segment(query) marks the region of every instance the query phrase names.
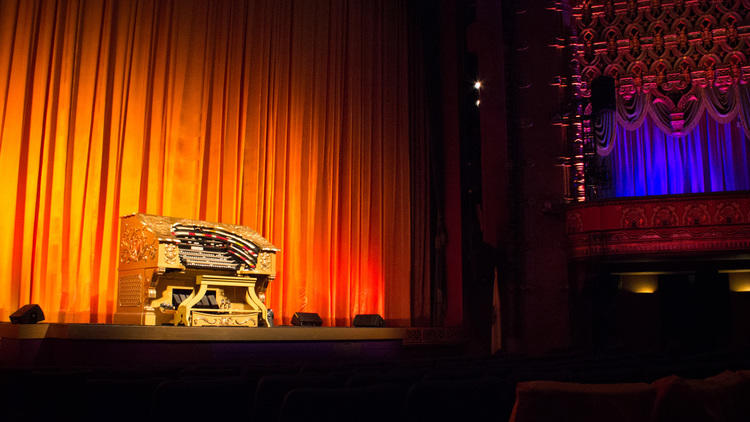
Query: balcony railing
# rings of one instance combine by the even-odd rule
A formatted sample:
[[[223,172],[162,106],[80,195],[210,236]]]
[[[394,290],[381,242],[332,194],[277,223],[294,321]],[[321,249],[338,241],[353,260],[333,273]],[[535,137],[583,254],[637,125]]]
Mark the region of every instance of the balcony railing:
[[[711,194],[660,196],[644,198],[619,198],[615,200],[595,201],[571,205],[567,212],[567,229],[571,255],[575,258],[594,256],[607,256],[725,251],[745,251],[750,254],[750,191]]]

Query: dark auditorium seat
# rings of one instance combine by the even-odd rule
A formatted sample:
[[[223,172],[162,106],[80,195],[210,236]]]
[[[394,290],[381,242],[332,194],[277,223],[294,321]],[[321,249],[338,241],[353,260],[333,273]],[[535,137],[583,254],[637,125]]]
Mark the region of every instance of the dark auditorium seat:
[[[156,419],[199,421],[212,420],[218,416],[228,419],[247,420],[250,413],[253,393],[252,387],[244,377],[227,377],[211,379],[204,378],[169,380],[165,381],[158,385],[153,394],[151,405],[151,418]]]
[[[77,419],[82,413],[81,402],[80,398],[83,391],[87,377],[93,372],[88,369],[69,369],[51,368],[32,371],[29,375],[23,378],[17,386],[18,397],[19,401],[17,405],[21,409],[26,409],[26,416],[33,420],[56,420]],[[40,396],[45,399],[40,402]]]
[[[513,384],[506,380],[494,377],[483,377],[471,379],[424,379],[414,384],[408,393],[406,405],[406,415],[408,420],[437,422],[442,421],[456,421],[469,420],[474,421],[491,420],[502,421],[507,420],[513,403]]]
[[[393,372],[386,372],[388,373],[376,374],[366,374],[356,373],[349,377],[346,383],[346,387],[360,387],[379,384],[394,384],[409,387],[421,378],[421,374],[417,374],[408,372],[403,373]]]
[[[183,378],[196,378],[201,377],[214,378],[227,377],[244,376],[245,369],[240,366],[210,365],[196,365],[183,368],[178,372],[178,377]]]
[[[519,383],[516,388],[516,400],[510,422],[643,422],[649,420],[656,395],[656,388],[650,384],[642,383],[618,384],[585,384],[551,381],[532,381]]]
[[[654,422],[746,422],[750,420],[750,380],[735,372],[725,371],[715,376],[704,379],[687,379],[676,376],[665,377],[653,383],[659,391],[654,408]]]
[[[253,409],[251,417],[251,421],[260,422],[272,422],[278,420],[279,415],[284,398],[288,392],[297,388],[328,388],[343,387],[346,379],[338,376],[322,375],[295,374],[293,375],[271,375],[262,377],[258,382],[253,403]]]
[[[425,379],[445,380],[479,378],[486,374],[487,370],[484,368],[466,365],[466,366],[445,367],[432,369],[426,372],[424,376]]]
[[[128,378],[90,379],[86,381],[84,390],[76,403],[80,406],[79,417],[86,416],[85,420],[95,422],[105,418],[109,421],[132,421],[140,418],[150,409],[150,405],[145,402],[151,398],[158,385],[166,381],[166,378]],[[130,405],[135,403],[145,403],[142,405]]]
[[[347,422],[351,421],[366,422],[378,422],[394,420],[401,420],[408,386],[393,384],[376,384],[361,387],[343,388],[300,388],[292,390],[285,396],[281,409],[279,422]]]

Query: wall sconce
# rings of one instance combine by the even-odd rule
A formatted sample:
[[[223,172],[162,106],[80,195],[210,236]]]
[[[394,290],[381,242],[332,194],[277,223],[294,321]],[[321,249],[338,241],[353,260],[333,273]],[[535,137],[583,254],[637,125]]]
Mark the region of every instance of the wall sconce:
[[[620,277],[620,289],[626,291],[634,293],[645,294],[655,293],[658,289],[658,278],[661,273],[653,272],[636,272],[632,273],[617,273]]]
[[[736,270],[722,270],[718,273],[724,273],[728,274],[729,283],[729,287],[730,291],[735,292],[750,292],[750,269],[740,269]]]

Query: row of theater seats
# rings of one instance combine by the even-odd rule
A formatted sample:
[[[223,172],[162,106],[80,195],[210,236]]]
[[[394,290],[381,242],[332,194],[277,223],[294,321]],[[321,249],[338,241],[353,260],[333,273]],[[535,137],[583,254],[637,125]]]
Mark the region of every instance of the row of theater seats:
[[[522,382],[517,385],[516,400],[510,422],[558,421],[562,422],[627,421],[724,422],[735,422],[750,421],[750,371],[725,371],[717,375],[702,379],[689,379],[673,375],[648,383],[589,384],[549,381],[536,381]]]
[[[487,358],[451,358],[411,360],[395,362],[346,362],[291,364],[287,363],[240,365],[212,364],[179,368],[56,368],[37,369],[11,368],[0,369],[0,420],[48,420],[113,421],[154,420],[196,421],[217,420],[272,422],[413,420],[418,421],[509,421],[517,422],[566,421],[630,421],[679,422],[750,421],[750,372],[737,371],[750,368],[750,357],[740,354],[716,354],[679,358],[660,356],[588,356],[568,354],[542,357],[498,356]]]

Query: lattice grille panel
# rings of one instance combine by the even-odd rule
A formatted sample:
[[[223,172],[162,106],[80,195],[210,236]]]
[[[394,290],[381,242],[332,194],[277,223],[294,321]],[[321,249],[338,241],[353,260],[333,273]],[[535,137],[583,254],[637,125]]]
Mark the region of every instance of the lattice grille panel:
[[[139,273],[138,275],[124,276],[120,278],[118,290],[118,300],[120,306],[140,306],[142,303],[142,277]]]

